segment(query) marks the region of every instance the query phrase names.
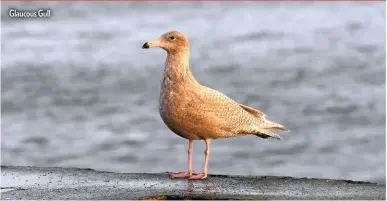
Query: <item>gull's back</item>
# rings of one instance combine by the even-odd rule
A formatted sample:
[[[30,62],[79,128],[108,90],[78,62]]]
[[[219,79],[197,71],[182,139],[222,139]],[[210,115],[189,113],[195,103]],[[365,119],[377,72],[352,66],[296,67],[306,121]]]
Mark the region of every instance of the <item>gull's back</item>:
[[[201,85],[199,83],[174,89],[173,94],[176,98],[171,97],[170,92],[163,92],[168,94],[161,95],[165,98],[161,104],[168,104],[162,106],[163,108],[164,115],[168,113],[170,115],[162,117],[167,119],[165,122],[174,132],[180,135],[191,135],[198,136],[193,139],[200,139],[209,138],[213,139],[233,137],[246,135],[250,133],[264,121],[263,117],[261,118],[255,117],[245,110],[236,102],[222,93],[213,89]]]

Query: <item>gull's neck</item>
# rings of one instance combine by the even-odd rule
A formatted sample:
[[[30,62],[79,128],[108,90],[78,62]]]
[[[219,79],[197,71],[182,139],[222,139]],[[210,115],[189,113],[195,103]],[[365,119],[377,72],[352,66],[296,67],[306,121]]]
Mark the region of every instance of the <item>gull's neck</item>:
[[[185,84],[193,83],[197,83],[197,82],[192,73],[189,66],[189,50],[185,50],[183,51],[173,52],[169,52],[166,60],[164,72],[164,83],[167,78],[171,83],[172,84],[180,84],[187,83]]]

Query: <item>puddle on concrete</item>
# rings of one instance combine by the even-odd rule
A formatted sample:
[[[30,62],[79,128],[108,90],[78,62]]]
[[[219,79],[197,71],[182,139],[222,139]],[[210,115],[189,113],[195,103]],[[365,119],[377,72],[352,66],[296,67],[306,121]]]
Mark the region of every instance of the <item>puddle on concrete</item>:
[[[158,195],[160,196],[145,197],[140,199],[143,200],[237,200],[239,199],[231,198],[219,198],[215,196],[199,196],[201,195],[195,196],[185,196],[167,195]],[[244,200],[246,199],[242,199],[240,200]]]
[[[18,189],[12,188],[7,188],[3,189],[0,189],[0,193],[3,193],[9,191],[16,190]]]

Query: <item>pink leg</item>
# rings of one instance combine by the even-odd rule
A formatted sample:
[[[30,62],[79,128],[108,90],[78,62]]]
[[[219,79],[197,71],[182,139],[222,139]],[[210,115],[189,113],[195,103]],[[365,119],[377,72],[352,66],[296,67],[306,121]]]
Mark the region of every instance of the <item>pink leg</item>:
[[[193,140],[189,140],[188,158],[188,171],[186,172],[176,173],[172,173],[170,176],[170,178],[187,178],[191,177],[193,173],[192,162],[193,143]]]
[[[190,177],[188,178],[192,180],[202,179],[206,179],[207,177],[208,165],[210,149],[210,145],[211,139],[205,139],[206,147],[204,154],[205,152],[205,161],[203,173],[197,174]]]

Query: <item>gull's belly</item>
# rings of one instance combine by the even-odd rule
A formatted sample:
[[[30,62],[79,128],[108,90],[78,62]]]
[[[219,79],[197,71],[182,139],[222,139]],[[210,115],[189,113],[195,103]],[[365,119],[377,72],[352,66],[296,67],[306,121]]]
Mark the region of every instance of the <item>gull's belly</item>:
[[[185,103],[183,100],[178,98],[177,94],[174,95],[173,90],[166,92],[163,89],[160,95],[159,106],[159,112],[162,119],[168,128],[176,134],[186,139],[197,140],[202,139],[198,135],[194,133],[190,125],[194,122],[190,122],[186,115],[185,110],[185,106],[184,108]]]

